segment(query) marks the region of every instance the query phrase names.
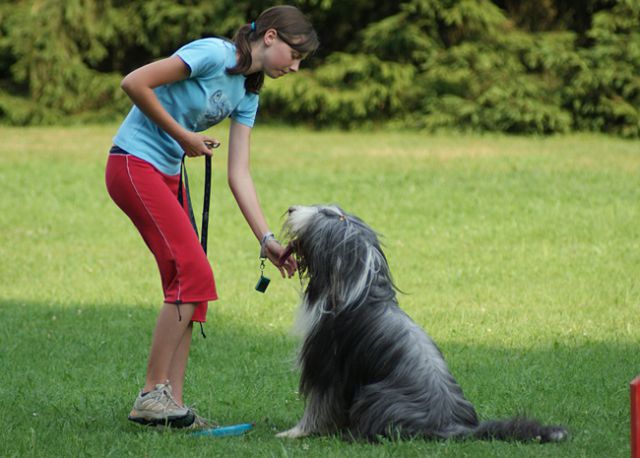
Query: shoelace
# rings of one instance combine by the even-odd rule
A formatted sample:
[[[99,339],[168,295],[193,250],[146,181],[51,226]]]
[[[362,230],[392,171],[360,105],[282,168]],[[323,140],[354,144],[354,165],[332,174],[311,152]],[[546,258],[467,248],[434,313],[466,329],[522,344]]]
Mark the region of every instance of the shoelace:
[[[172,386],[168,383],[156,385],[154,391],[160,394],[153,397],[152,400],[162,405],[166,408],[171,407],[179,409],[184,408],[177,403],[177,401],[173,398],[172,391]],[[163,402],[161,398],[165,398],[169,401],[167,403]],[[169,403],[171,405],[165,405]]]
[[[175,399],[173,398],[171,389],[170,385],[165,385],[165,386],[162,390],[163,395],[165,395],[172,404],[172,407],[179,409],[183,408],[183,407],[179,405]]]

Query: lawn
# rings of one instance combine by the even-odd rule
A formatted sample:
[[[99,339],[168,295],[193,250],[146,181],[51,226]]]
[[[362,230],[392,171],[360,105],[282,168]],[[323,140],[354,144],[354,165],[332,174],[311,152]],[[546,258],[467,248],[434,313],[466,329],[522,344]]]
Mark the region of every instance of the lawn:
[[[335,203],[360,216],[382,234],[402,307],[435,338],[461,386],[484,420],[524,412],[547,422],[567,425],[573,435],[567,443],[549,445],[468,441],[349,444],[333,438],[309,438],[295,442],[274,438],[275,433],[293,425],[303,411],[293,362],[297,342],[291,331],[300,290],[298,279],[281,280],[272,266],[266,272],[274,280],[264,296],[253,289],[259,275],[258,248],[226,185],[226,128],[211,131],[224,143],[215,158],[209,250],[221,300],[211,304],[205,338],[194,336],[185,397],[203,414],[224,423],[256,422],[256,430],[242,437],[219,439],[199,438],[176,432],[156,432],[130,424],[125,417],[143,380],[150,335],[162,297],[154,261],[131,224],[108,198],[104,186],[105,155],[117,126],[24,129],[0,127],[0,182],[4,186],[0,206],[0,422],[0,456],[379,456],[486,457],[625,457],[629,455],[629,382],[640,370],[640,142],[587,134],[544,138],[442,134],[382,130],[354,133],[257,126],[253,135],[253,175],[266,215],[277,233],[285,210],[292,204]],[[187,161],[197,215],[202,198],[202,159]]]

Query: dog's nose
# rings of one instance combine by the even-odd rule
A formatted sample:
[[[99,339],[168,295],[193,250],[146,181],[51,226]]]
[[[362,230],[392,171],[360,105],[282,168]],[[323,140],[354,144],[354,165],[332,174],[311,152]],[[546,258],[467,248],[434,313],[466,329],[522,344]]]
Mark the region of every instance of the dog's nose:
[[[295,206],[291,206],[290,208],[289,206],[288,213],[291,214],[298,208]]]

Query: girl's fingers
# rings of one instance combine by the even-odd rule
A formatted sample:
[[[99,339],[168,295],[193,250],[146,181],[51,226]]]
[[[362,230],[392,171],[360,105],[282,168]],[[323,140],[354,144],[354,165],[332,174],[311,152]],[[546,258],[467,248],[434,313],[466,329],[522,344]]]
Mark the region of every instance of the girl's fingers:
[[[296,265],[295,260],[294,260],[290,257],[284,262],[283,266],[287,273],[288,278],[291,278],[295,273],[296,269]]]

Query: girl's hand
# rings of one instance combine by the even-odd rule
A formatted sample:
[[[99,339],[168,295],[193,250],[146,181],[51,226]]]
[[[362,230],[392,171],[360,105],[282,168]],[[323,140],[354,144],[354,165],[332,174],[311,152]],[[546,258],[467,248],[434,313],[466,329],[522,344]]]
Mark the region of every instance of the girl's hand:
[[[279,270],[283,278],[287,277],[290,278],[294,275],[297,269],[297,264],[294,257],[291,255],[281,261],[281,257],[285,254],[285,248],[280,245],[276,240],[269,240],[265,246],[265,251],[268,258]]]
[[[212,156],[212,149],[219,147],[220,143],[217,139],[203,134],[192,132],[186,132],[179,141],[180,146],[182,147],[185,154],[189,157],[194,157],[206,155]]]

